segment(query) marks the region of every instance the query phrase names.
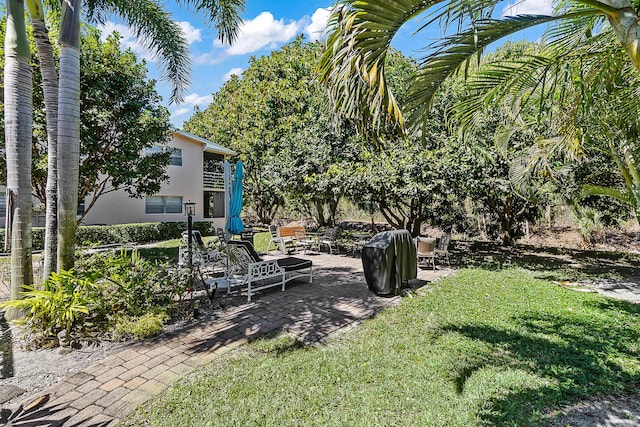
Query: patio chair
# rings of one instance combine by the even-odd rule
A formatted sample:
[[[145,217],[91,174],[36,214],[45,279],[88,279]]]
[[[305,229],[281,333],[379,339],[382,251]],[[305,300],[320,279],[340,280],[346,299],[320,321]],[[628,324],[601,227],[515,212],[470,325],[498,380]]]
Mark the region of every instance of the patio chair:
[[[216,235],[221,243],[226,243],[228,239],[223,229],[223,228],[218,227],[216,230]]]
[[[210,298],[213,298],[216,288],[212,285],[217,282],[219,278],[225,275],[227,270],[227,259],[224,253],[224,242],[217,248],[207,248],[199,230],[192,230],[191,263],[189,266],[188,230],[184,230],[181,235],[186,247],[179,248],[178,266],[183,267],[189,267],[196,275],[205,286],[205,290]]]
[[[436,255],[435,250],[435,238],[430,238],[416,237],[416,248],[418,264],[424,263],[431,259],[432,267],[435,271],[435,259]]]
[[[227,245],[228,250],[232,252],[229,256],[229,273],[227,278],[229,283],[228,293],[232,286],[242,288],[247,287],[247,298],[250,303],[252,294],[259,290],[281,285],[283,292],[289,281],[303,277],[309,277],[309,284],[313,281],[312,261],[293,257],[286,257],[278,259],[262,260],[249,241],[229,241]]]
[[[339,236],[340,228],[326,228],[324,235],[319,237],[317,247],[318,245],[318,253],[320,250],[322,245],[327,245],[329,249],[329,253],[332,254],[333,245],[335,246],[337,251],[339,252],[338,240]]]
[[[304,227],[297,227],[294,229],[295,239],[295,247],[302,247],[305,255],[307,250],[313,248],[313,246],[317,246],[317,239],[313,238],[313,236],[309,236],[306,231]]]
[[[274,225],[270,225],[269,227],[270,239],[269,243],[267,247],[267,252],[269,252],[272,244],[274,244],[274,249],[280,248],[280,250],[284,252],[285,250],[285,246],[283,241],[281,237],[279,236],[278,231],[278,227]]]
[[[437,257],[444,256],[447,262],[448,266],[450,266],[450,262],[448,249],[451,239],[451,235],[445,234],[438,240],[434,250]]]

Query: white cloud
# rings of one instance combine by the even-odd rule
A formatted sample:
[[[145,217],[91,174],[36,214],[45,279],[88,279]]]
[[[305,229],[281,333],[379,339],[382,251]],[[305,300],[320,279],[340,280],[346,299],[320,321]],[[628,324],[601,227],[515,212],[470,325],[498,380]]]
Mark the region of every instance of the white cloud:
[[[172,113],[170,118],[173,120],[174,118],[182,116],[190,112],[191,110],[191,108],[179,108]]]
[[[226,82],[231,79],[232,76],[235,75],[240,76],[244,70],[242,70],[244,69],[239,67],[235,67],[231,69],[223,76],[223,81]]]
[[[195,42],[199,42],[202,40],[201,35],[201,30],[194,27],[189,22],[185,21],[177,22],[184,34],[188,44],[190,45]]]
[[[278,43],[284,43],[294,38],[301,28],[301,21],[295,21],[285,24],[284,19],[276,20],[270,12],[265,11],[261,13],[255,18],[250,20],[246,20],[241,26],[238,38],[233,45],[227,47],[225,51],[228,55],[241,55],[255,52],[267,46],[277,46]],[[223,46],[219,40],[215,40],[214,46],[219,47]]]
[[[305,34],[306,34],[310,41],[315,41],[323,38],[328,22],[331,13],[332,7],[326,8],[319,8],[312,14],[310,24],[306,25],[303,30]]]
[[[502,12],[501,16],[530,15],[551,15],[553,11],[552,2],[551,0],[515,0],[515,1],[506,5]]]
[[[191,106],[200,105],[207,105],[211,102],[213,98],[211,94],[202,96],[196,93],[192,93],[185,96],[183,101],[181,105],[193,105]]]

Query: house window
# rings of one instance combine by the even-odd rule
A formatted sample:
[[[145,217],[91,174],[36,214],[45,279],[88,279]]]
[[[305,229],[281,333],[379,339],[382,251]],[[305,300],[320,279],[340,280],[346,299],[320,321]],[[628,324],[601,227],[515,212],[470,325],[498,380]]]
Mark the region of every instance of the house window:
[[[3,219],[6,215],[6,194],[0,194],[0,217],[3,217]]]
[[[170,163],[168,164],[175,166],[182,166],[182,149],[173,149],[171,156]]]
[[[173,148],[171,147],[153,146],[145,149],[145,155],[149,156],[158,153],[160,153],[168,150],[171,154],[169,165],[178,166],[182,166],[182,149]]]
[[[184,211],[183,210],[182,196],[149,196],[145,198],[145,214],[173,214],[175,213],[180,214]]]
[[[224,195],[226,194],[223,192],[209,191],[204,191],[204,205],[205,209],[204,216],[206,218],[224,218],[225,214]]]

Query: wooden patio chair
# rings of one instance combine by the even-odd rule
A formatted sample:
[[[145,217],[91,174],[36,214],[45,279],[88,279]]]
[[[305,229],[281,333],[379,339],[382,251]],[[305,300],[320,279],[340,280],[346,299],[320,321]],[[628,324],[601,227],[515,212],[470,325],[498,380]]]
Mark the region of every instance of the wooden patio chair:
[[[416,237],[416,248],[418,264],[420,265],[430,260],[431,260],[432,267],[435,271],[435,259],[436,255],[435,250],[435,238]]]

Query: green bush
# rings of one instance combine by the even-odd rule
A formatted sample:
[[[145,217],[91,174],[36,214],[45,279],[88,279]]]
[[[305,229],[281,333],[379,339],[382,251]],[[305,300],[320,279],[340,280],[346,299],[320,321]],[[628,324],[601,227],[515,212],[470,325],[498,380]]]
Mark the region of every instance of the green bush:
[[[146,223],[124,224],[105,226],[80,226],[77,231],[76,238],[76,243],[80,246],[92,246],[112,244],[139,243],[145,243],[180,238],[182,231],[187,229],[187,222],[162,222],[160,223]],[[32,230],[32,250],[42,250],[44,247],[44,238],[45,230],[41,227],[34,227]],[[200,231],[204,236],[213,235],[215,230],[211,223],[203,221],[193,223],[193,228]],[[0,229],[0,240],[4,240],[5,233],[5,229]]]
[[[141,257],[138,251],[121,251],[117,253],[111,252],[98,253],[78,260],[79,268],[85,271],[90,271],[102,288],[105,308],[111,314],[120,314],[128,316],[141,316],[146,313],[153,311],[158,307],[170,307],[184,290],[172,272],[169,264],[153,263]]]
[[[142,339],[155,336],[162,332],[165,323],[169,318],[165,311],[157,314],[153,313],[148,313],[138,317],[130,317],[126,316],[118,319],[115,323],[114,330],[114,339],[119,340],[124,340],[132,338],[137,339]]]
[[[93,306],[98,305],[101,299],[98,285],[89,277],[64,270],[59,273],[52,273],[50,279],[45,282],[42,289],[27,287],[28,291],[22,293],[23,299],[8,301],[0,304],[0,308],[12,308],[25,313],[25,317],[17,323],[24,325],[33,334],[33,338],[37,346],[57,345],[58,334],[64,332],[67,337],[73,337],[81,328],[85,327],[85,321],[90,317]]]
[[[90,337],[106,336],[115,330],[115,335],[122,337],[145,337],[161,330],[168,312],[175,309],[187,291],[189,280],[168,264],[153,263],[140,257],[139,251],[122,251],[118,253],[104,252],[78,258],[76,263],[77,271],[64,271],[52,274],[50,279],[39,290],[36,286],[23,293],[23,299],[1,303],[0,308],[12,308],[25,314],[20,321],[29,332],[31,340],[36,347],[58,344],[58,340],[62,335],[72,344]]]

